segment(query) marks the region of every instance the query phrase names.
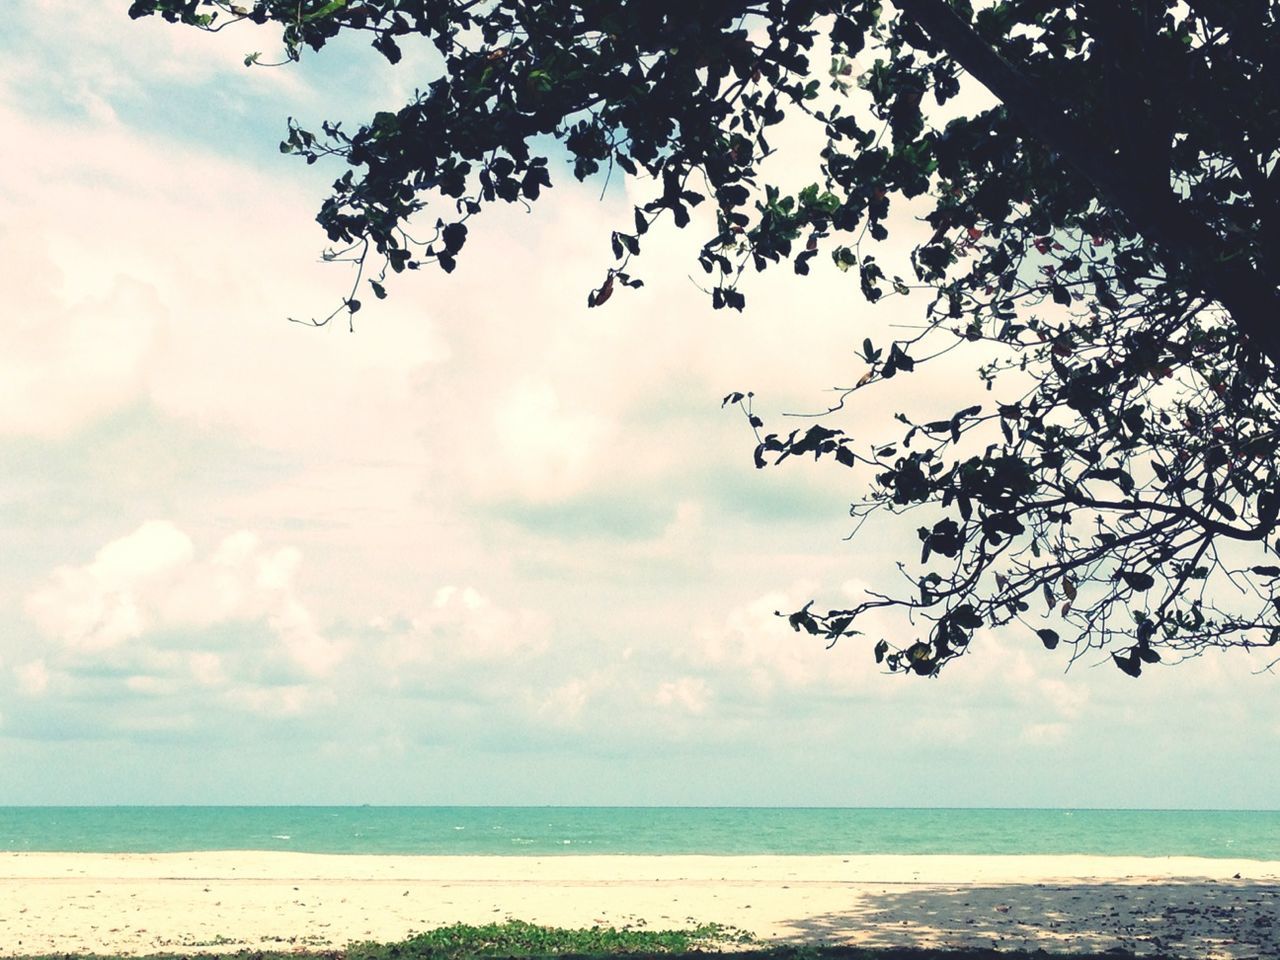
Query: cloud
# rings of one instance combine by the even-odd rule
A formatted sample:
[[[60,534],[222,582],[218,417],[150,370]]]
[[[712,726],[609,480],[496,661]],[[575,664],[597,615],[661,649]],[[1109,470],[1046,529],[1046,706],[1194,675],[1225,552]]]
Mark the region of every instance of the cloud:
[[[190,536],[167,521],[149,521],[134,531],[102,547],[87,565],[60,567],[27,597],[26,611],[42,633],[71,653],[93,655],[116,650],[147,635],[169,632],[186,632],[199,636],[220,625],[258,622],[265,624],[291,662],[306,676],[329,675],[342,658],[342,650],[316,630],[311,615],[296,595],[293,582],[300,556],[294,547],[264,548],[255,535],[244,530],[225,537],[207,557],[199,558]],[[192,662],[193,674],[207,679],[217,672],[216,653]]]
[[[872,662],[871,647],[879,637],[897,638],[902,625],[884,612],[871,611],[859,624],[865,635],[842,639],[832,650],[823,650],[824,640],[790,630],[776,612],[791,613],[813,597],[861,596],[866,583],[851,579],[838,590],[813,582],[798,582],[784,590],[769,591],[730,609],[721,621],[706,621],[693,632],[692,642],[673,650],[673,659],[693,669],[689,676],[661,687],[666,705],[698,705],[697,713],[720,714],[725,722],[756,712],[805,716],[803,728],[846,723],[850,711],[892,719],[898,737],[923,743],[963,743],[1007,726],[1006,738],[1038,742],[1064,735],[1088,713],[1091,696],[1090,679],[1078,672],[1063,676],[1061,659],[981,630],[974,640],[974,653],[950,664],[938,680],[886,675]]]
[[[76,110],[95,122],[117,123],[120,109],[135,101],[148,102],[158,109],[174,87],[244,87],[244,57],[256,43],[269,50],[279,48],[278,31],[242,23],[238,29],[214,35],[165,23],[158,17],[130,21],[125,6],[110,0],[35,0],[12,12],[9,30],[27,41],[13,48],[0,75],[0,90],[16,100],[18,90],[64,109]],[[301,89],[296,71],[258,70],[252,77],[259,87]],[[208,110],[223,108],[226,102],[215,94]],[[128,51],[123,64],[119,52]]]
[[[472,586],[445,585],[435,590],[431,603],[419,612],[392,620],[379,618],[371,623],[363,644],[367,658],[375,662],[377,673],[390,688],[412,692],[452,678],[457,668],[476,665],[484,672],[496,665],[509,664],[515,669],[526,669],[530,660],[547,652],[549,640],[545,618],[531,611],[512,611],[502,608]]]
[[[654,703],[660,708],[676,708],[695,715],[700,715],[707,712],[712,694],[708,681],[701,677],[683,676],[674,680],[661,683],[654,696]]]
[[[85,724],[55,727],[74,736],[162,730],[170,734],[227,729],[236,714],[251,713],[280,721],[349,712],[358,705],[391,696],[406,706],[396,722],[411,726],[413,711],[454,701],[494,704],[526,721],[541,716],[559,725],[587,695],[571,683],[547,696],[537,664],[551,645],[546,618],[536,611],[504,608],[471,586],[441,586],[417,612],[389,616],[355,629],[341,622],[320,622],[299,586],[303,556],[294,546],[266,544],[252,531],[235,531],[205,550],[171,521],[154,520],[102,546],[86,564],[60,566],[39,582],[26,598],[25,609],[39,637],[9,671],[15,691],[26,701],[75,706]],[[36,736],[44,714],[29,704],[15,716],[19,727]],[[317,736],[329,720],[310,729]]]
[[[322,185],[303,165],[239,161],[202,146],[155,139],[127,127],[34,115],[0,105],[0,121],[14,138],[29,145],[8,175],[10,206],[0,238],[0,253],[28,279],[17,287],[0,327],[13,346],[0,361],[0,434],[59,437],[139,403],[150,403],[165,415],[197,423],[229,425],[251,442],[296,449],[332,440],[336,435],[368,455],[421,453],[412,418],[389,419],[412,401],[419,376],[448,355],[432,321],[414,303],[399,299],[357,338],[339,328],[311,332],[285,318],[327,311],[340,299],[345,273],[311,261],[323,238],[310,224]]]
[[[847,507],[867,478],[820,461],[754,471],[751,428],[719,398],[749,388],[768,429],[788,432],[862,374],[861,339],[881,341],[924,309],[913,297],[866,308],[852,276],[820,262],[806,279],[776,268],[747,281],[748,311],[715,311],[690,272],[708,229],[652,229],[634,270],[647,284],[588,311],[584,299],[609,267],[608,232],[631,221],[627,195],[574,186],[563,168],[536,207],[484,211],[452,276],[431,269],[392,278],[386,302],[367,296],[355,328],[310,329],[284,319],[326,314],[345,294],[350,273],[314,261],[325,240],[311,221],[337,164],[303,165],[274,151],[283,116],[369,116],[433,68],[427,55],[413,71],[383,69],[358,40],[283,71],[244,71],[238,58],[260,43],[242,30],[211,37],[154,20],[129,23],[118,0],[21,5],[0,74],[0,124],[22,149],[9,167],[0,254],[19,277],[0,322],[9,349],[0,358],[0,522],[10,549],[0,561],[1,763],[38,798],[51,757],[88,764],[80,799],[107,800],[136,787],[96,746],[64,754],[51,745],[111,737],[172,798],[181,772],[234,803],[242,756],[255,751],[272,785],[286,756],[295,777],[281,803],[319,796],[316,773],[361,757],[362,782],[399,784],[384,799],[442,797],[438,770],[467,770],[485,785],[519,769],[550,802],[619,798],[564,758],[596,758],[596,770],[641,770],[672,784],[660,800],[917,801],[954,770],[961,796],[1001,800],[1007,787],[973,788],[972,770],[1031,764],[1048,780],[1031,800],[1055,799],[1087,769],[1133,770],[1128,753],[1108,762],[1118,729],[1151,745],[1177,784],[1193,750],[1253,729],[1261,751],[1275,739],[1266,687],[1212,659],[1131,681],[1083,661],[1070,673],[1033,638],[987,636],[937,683],[879,675],[864,637],[825,650],[775,617],[813,599],[834,605],[895,575],[902,542],[918,550],[910,525],[883,524],[846,545]],[[954,411],[974,370],[959,354],[931,365],[937,374],[859,393],[834,422],[862,441],[899,436],[894,410],[913,405],[930,414]],[[778,175],[799,187],[814,172],[790,161],[813,134],[779,129]],[[890,638],[928,627],[887,621],[865,624]],[[876,256],[899,259],[907,242],[897,229]]]
[[[14,674],[17,680],[18,689],[21,694],[32,697],[42,695],[48,689],[49,681],[49,674],[45,661],[40,658],[20,665],[14,668]]]
[[[128,277],[115,277],[107,291],[78,300],[62,299],[52,291],[56,268],[50,258],[12,226],[0,229],[0,254],[32,281],[16,286],[3,326],[10,346],[3,361],[0,379],[0,435],[63,436],[93,417],[133,402],[145,391],[149,356],[156,350],[164,313],[153,287]]]
[[[588,469],[591,454],[610,441],[610,423],[588,409],[565,410],[551,382],[526,380],[515,384],[498,403],[493,417],[497,444],[491,453],[509,469],[496,471],[494,476],[506,479],[505,489],[528,501],[539,502],[561,499],[568,494],[580,492],[589,482]]]
[[[144,593],[168,590],[170,576],[189,563],[193,550],[190,539],[167,523],[148,523],[129,535],[102,548],[92,563],[79,567],[65,567],[55,571],[48,583],[28,597],[26,611],[45,634],[55,637],[70,648],[90,652],[109,649],[140,635],[149,626]]]

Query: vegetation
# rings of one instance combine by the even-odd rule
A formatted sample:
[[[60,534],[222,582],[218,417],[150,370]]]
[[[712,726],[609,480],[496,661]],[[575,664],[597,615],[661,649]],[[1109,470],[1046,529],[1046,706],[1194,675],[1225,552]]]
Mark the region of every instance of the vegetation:
[[[710,950],[723,960],[965,960],[1040,960],[1054,955],[1043,952],[1001,951],[986,949],[946,950],[907,948],[867,948],[799,946],[767,946],[738,931],[712,924],[684,930],[650,931],[633,927],[574,929],[544,927],[518,921],[480,926],[457,924],[422,933],[399,942],[353,944],[344,950],[286,951],[240,951],[234,954],[170,953],[153,955],[145,960],[307,960],[467,960],[486,957],[531,958],[559,957],[580,960],[622,956],[651,957],[660,955],[686,958],[705,957]],[[1071,954],[1072,960],[1134,960],[1133,955],[1117,949],[1103,954]],[[77,960],[124,960],[124,958],[77,954]],[[11,960],[54,960],[51,957],[15,957]]]
[[[889,343],[867,340],[824,424],[768,433],[747,392],[730,393],[757,433],[757,467],[808,454],[853,470],[857,522],[877,514],[913,514],[919,539],[900,564],[901,586],[820,614],[811,603],[790,615],[792,627],[830,642],[856,634],[868,611],[897,613],[898,627],[869,639],[875,658],[892,670],[929,676],[966,651],[977,628],[1003,626],[1051,649],[1106,650],[1125,674],[1215,648],[1269,646],[1280,640],[1280,564],[1274,558],[1280,509],[1280,323],[1280,9],[1265,0],[767,0],[350,0],[134,0],[130,11],[215,30],[240,20],[279,24],[287,60],[320,48],[341,32],[362,33],[393,64],[409,42],[434,45],[439,67],[407,104],[391,104],[355,131],[327,123],[316,133],[291,123],[283,151],[345,166],[317,217],[335,246],[328,256],[356,264],[356,284],[340,309],[354,316],[365,288],[381,299],[392,276],[433,263],[450,272],[486,205],[535,202],[552,182],[552,157],[565,154],[577,179],[624,174],[650,182],[653,196],[609,237],[614,261],[587,300],[593,307],[640,283],[635,264],[657,220],[709,231],[699,258],[715,308],[743,309],[746,274],[785,263],[804,276],[824,257],[868,303],[906,299],[919,328]],[[917,420],[902,416],[899,437],[854,438],[837,425],[839,413],[947,356],[967,358],[991,399]],[[819,180],[793,193],[761,179],[774,127],[785,119],[816,124],[824,136]],[[915,246],[900,264],[885,243],[893,229]]]
[[[369,943],[353,944],[344,954],[345,960],[465,960],[472,957],[498,957],[571,955],[598,956],[625,954],[679,954],[744,945],[752,942],[750,935],[716,924],[704,924],[694,928],[658,931],[636,926],[569,929],[540,926],[519,920],[477,926],[454,924],[414,935],[403,942],[391,944]]]
[[[1137,960],[1138,955],[1126,951],[1111,950],[1104,953],[1072,954],[986,949],[874,948],[782,946],[740,951],[719,951],[714,954],[715,960],[1052,960],[1056,957],[1072,960]],[[68,960],[71,955],[77,960],[350,960],[354,955],[347,951],[315,951],[311,952],[242,950],[234,953],[207,954],[193,953],[170,953],[127,958],[116,956],[87,954],[57,955],[56,960]],[[637,950],[586,954],[559,953],[555,954],[520,953],[502,954],[513,959],[553,956],[582,960],[610,956],[653,957],[655,951]],[[384,944],[388,957],[435,957],[428,954],[408,954],[395,952],[400,944]],[[661,954],[682,958],[706,960],[708,954],[700,950],[689,953]],[[29,957],[15,956],[11,960],[55,960],[55,956]],[[1141,954],[1143,960],[1170,960],[1157,954]]]
[[[229,956],[257,960],[295,960],[309,957],[318,960],[465,960],[484,957],[539,957],[562,956],[597,957],[632,955],[687,954],[739,948],[758,942],[748,933],[717,924],[703,924],[689,929],[647,930],[644,925],[571,929],[543,926],[516,920],[477,926],[460,923],[443,926],[411,936],[401,942],[355,942],[342,949],[299,949],[297,945],[278,951],[242,950],[234,954],[179,951],[152,955],[154,960],[184,958],[206,960],[224,960]],[[80,954],[82,960],[118,960],[122,958]],[[235,941],[219,937],[213,943],[226,945]],[[11,960],[38,960],[34,957],[15,957]]]

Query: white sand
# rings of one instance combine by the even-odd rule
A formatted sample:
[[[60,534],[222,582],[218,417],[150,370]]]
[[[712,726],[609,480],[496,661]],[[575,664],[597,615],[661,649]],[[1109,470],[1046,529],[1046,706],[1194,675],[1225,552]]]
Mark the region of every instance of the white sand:
[[[1280,862],[1183,858],[889,856],[812,857],[574,856],[545,858],[337,856],[250,851],[159,855],[0,853],[0,955],[76,952],[144,953],[180,948],[339,947],[354,939],[391,939],[452,922],[482,923],[511,918],[562,926],[645,924],[651,928],[681,927],[704,921],[728,924],[771,939],[817,943],[1028,948],[1099,951],[1114,947],[1208,958],[1280,957]]]

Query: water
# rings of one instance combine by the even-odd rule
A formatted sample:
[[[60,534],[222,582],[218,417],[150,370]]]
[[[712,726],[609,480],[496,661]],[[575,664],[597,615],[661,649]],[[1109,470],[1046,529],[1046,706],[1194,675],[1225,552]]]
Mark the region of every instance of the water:
[[[499,807],[0,807],[0,851],[155,852],[250,849],[349,854],[519,855],[640,854],[1070,854],[1223,857],[1280,860],[1280,811],[1168,811],[953,809]]]

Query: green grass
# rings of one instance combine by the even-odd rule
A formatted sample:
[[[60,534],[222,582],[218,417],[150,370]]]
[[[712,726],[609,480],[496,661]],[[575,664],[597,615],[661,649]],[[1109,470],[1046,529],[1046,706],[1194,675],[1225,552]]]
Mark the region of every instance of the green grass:
[[[690,929],[660,931],[631,926],[570,929],[540,926],[522,921],[512,920],[481,926],[455,924],[417,934],[403,941],[389,944],[361,943],[351,945],[344,954],[346,960],[463,960],[470,957],[537,957],[570,955],[591,956],[630,954],[679,954],[748,945],[755,942],[749,934],[716,924],[706,924]]]
[[[110,955],[57,955],[57,960],[177,960],[468,960],[472,958],[502,958],[524,960],[553,957],[578,960],[626,956],[641,958],[676,956],[693,960],[741,960],[1046,960],[1057,957],[1073,960],[1135,960],[1131,954],[1113,951],[1105,954],[1064,954],[983,949],[947,950],[912,948],[870,948],[767,945],[745,932],[713,923],[679,930],[647,930],[643,926],[597,927],[582,929],[552,928],[514,920],[480,926],[456,924],[416,934],[402,941],[353,943],[344,949],[271,951],[251,950],[217,954],[183,950],[155,954],[147,958],[122,958]],[[11,958],[15,960],[56,960],[52,956]],[[1149,955],[1142,960],[1161,960]]]

